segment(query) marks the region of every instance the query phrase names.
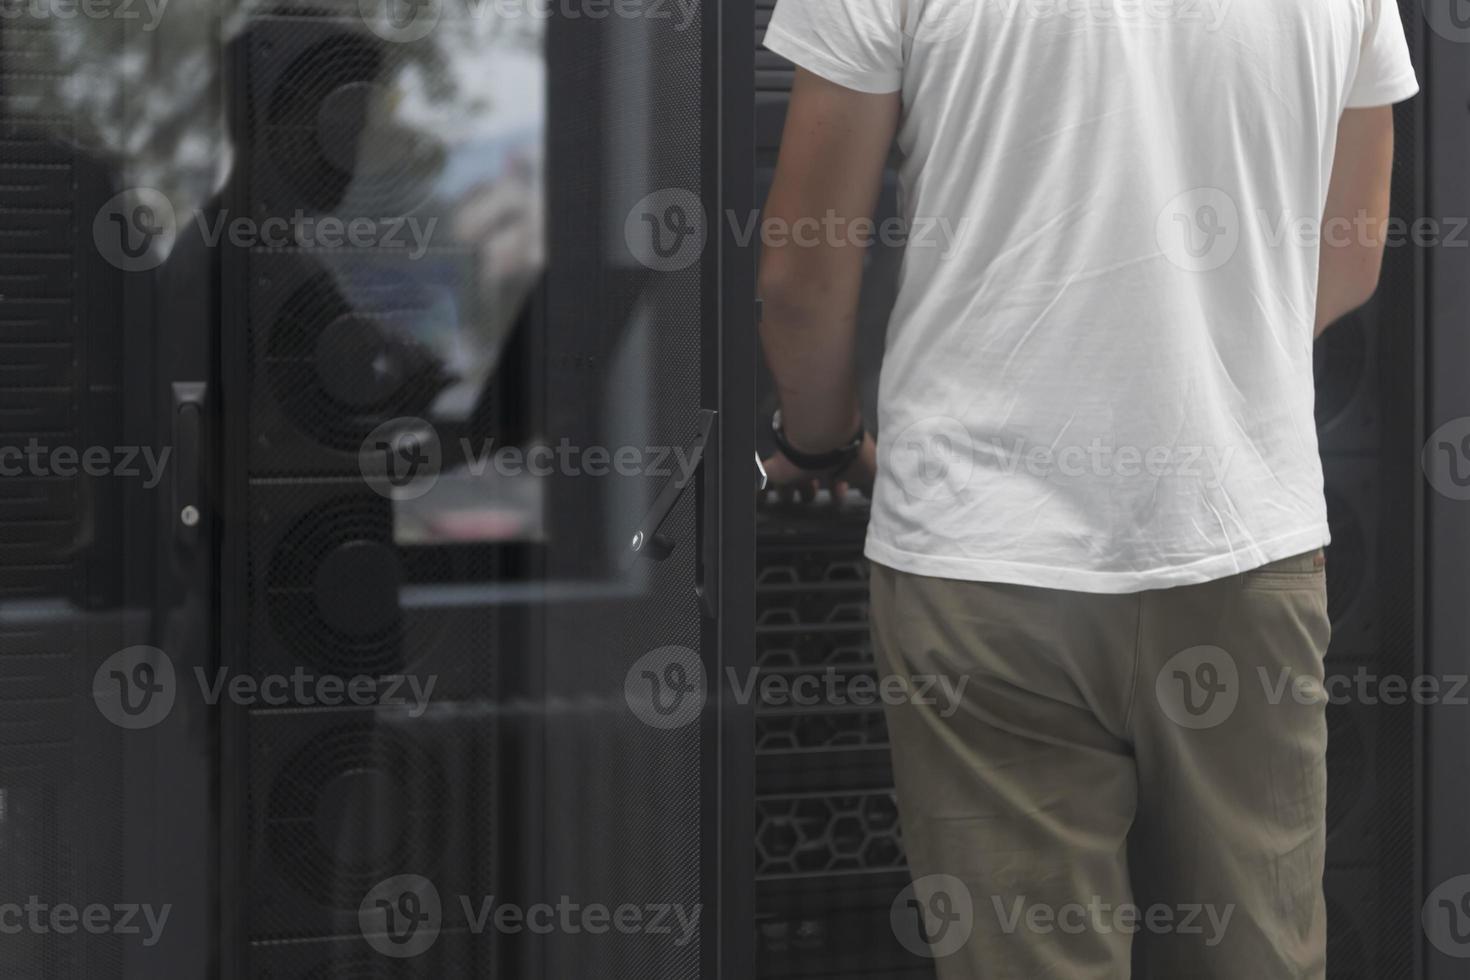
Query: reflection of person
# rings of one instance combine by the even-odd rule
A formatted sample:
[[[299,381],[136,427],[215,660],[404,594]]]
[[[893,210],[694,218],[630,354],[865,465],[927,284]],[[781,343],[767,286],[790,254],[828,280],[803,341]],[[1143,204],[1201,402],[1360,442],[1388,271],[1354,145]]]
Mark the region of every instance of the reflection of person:
[[[460,195],[450,219],[453,239],[474,244],[480,310],[474,324],[486,349],[498,351],[545,268],[544,215],[544,193],[541,183],[542,161],[523,148],[510,154],[503,169],[492,178],[478,183]]]
[[[1329,539],[1313,415],[1312,337],[1372,294],[1381,262],[1393,144],[1391,105],[1418,90],[1393,0],[1341,3],[1238,0],[1202,21],[1193,5],[980,4],[965,0],[780,0],[765,43],[799,65],[766,222],[818,234],[773,236],[762,257],[763,339],[782,405],[772,477],[790,484],[845,467],[848,480],[876,474],[871,524],[872,612],[881,668],[897,675],[959,675],[970,681],[959,706],[907,703],[889,711],[906,846],[928,915],[923,933],[941,947],[936,909],[961,907],[928,876],[951,875],[972,899],[974,936],[938,963],[941,978],[1127,977],[1135,954],[1153,977],[1300,978],[1324,976],[1325,711],[1321,699],[1279,692],[1261,678],[1289,678],[1294,692],[1321,680],[1328,633],[1322,548]],[[881,376],[878,447],[862,434],[851,361],[863,250],[856,247],[895,134],[909,238]],[[1120,928],[1109,912],[1132,903],[1229,917],[1218,929]],[[1068,928],[1028,929],[1035,907],[1082,911]]]

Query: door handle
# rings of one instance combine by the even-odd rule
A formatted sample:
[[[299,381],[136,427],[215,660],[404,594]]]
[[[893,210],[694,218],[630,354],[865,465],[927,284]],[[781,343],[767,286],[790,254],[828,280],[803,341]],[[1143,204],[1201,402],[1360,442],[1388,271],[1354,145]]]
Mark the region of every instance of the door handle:
[[[696,533],[698,552],[695,587],[705,614],[713,619],[718,609],[719,554],[718,437],[717,412],[703,408],[699,413],[699,428],[686,449],[684,466],[663,486],[645,517],[630,539],[631,554],[654,561],[665,561],[675,550],[676,542],[662,533],[662,526],[691,484],[697,485],[699,501]]]
[[[175,382],[172,386],[173,417],[172,424],[175,464],[172,485],[173,492],[172,511],[175,542],[182,548],[191,550],[198,541],[202,519],[202,452],[205,398],[208,385],[202,382]]]
[[[713,435],[716,412],[702,409],[699,414],[699,430],[686,449],[685,459],[689,462],[665,484],[655,499],[650,509],[631,538],[630,547],[633,554],[656,561],[663,561],[673,553],[676,543],[660,533],[662,526],[689,486],[695,479],[705,460],[709,443]]]

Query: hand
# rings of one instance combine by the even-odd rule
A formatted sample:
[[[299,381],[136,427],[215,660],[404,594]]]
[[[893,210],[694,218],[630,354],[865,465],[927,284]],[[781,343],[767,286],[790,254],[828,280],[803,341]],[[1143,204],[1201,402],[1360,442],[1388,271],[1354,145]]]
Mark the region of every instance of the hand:
[[[872,434],[865,434],[862,444],[857,455],[851,464],[832,479],[833,492],[839,500],[851,489],[855,489],[871,500],[873,487],[877,472],[877,457],[876,442]]]
[[[783,501],[799,500],[803,503],[810,503],[823,486],[830,487],[834,500],[840,502],[849,489],[856,489],[870,498],[877,467],[876,442],[871,434],[866,434],[856,457],[848,467],[836,474],[821,473],[800,469],[779,451],[762,462],[767,474],[769,487],[781,491],[780,496]]]

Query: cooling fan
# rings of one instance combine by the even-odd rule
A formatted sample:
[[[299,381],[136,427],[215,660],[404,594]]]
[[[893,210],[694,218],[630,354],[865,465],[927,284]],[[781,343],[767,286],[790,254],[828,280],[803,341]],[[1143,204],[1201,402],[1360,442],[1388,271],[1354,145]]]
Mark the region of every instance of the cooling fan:
[[[382,422],[396,417],[426,415],[434,399],[452,380],[436,353],[419,338],[441,334],[457,327],[456,306],[443,289],[388,264],[366,263],[361,267],[341,264],[305,279],[280,307],[268,333],[263,366],[271,395],[294,425],[318,443],[342,452],[357,453],[368,435]]]
[[[301,515],[284,535],[270,559],[266,577],[266,606],[274,636],[294,657],[322,671],[347,676],[399,673],[433,646],[445,617],[416,617],[410,646],[414,652],[405,655],[405,623],[399,594],[405,582],[420,578],[447,579],[451,560],[442,550],[419,549],[409,558],[394,544],[391,505],[387,500],[360,493],[331,498]]]
[[[258,123],[267,158],[292,199],[267,201],[270,213],[288,214],[299,208],[310,214],[342,214],[380,219],[410,214],[430,196],[447,160],[447,149],[431,134],[421,131],[400,116],[401,99],[390,78],[399,66],[389,59],[380,41],[345,31],[333,34],[300,53],[273,81]]]
[[[356,909],[366,893],[379,882],[397,873],[433,875],[442,863],[443,828],[454,819],[455,802],[437,758],[413,740],[389,729],[357,724],[325,730],[282,764],[271,784],[264,819],[264,841],[281,877],[322,905],[342,909]]]

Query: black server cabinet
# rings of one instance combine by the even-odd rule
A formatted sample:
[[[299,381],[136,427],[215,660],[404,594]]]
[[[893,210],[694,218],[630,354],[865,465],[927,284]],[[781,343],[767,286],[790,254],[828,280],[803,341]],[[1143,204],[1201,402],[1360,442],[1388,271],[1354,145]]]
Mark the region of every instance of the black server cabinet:
[[[221,247],[222,361],[220,664],[256,679],[298,670],[327,678],[402,674],[438,685],[426,712],[379,706],[220,706],[220,976],[225,978],[454,977],[746,977],[750,817],[730,800],[749,799],[749,719],[726,679],[750,657],[754,268],[722,216],[750,209],[749,115],[738,107],[750,47],[722,60],[725,36],[750,33],[739,5],[707,3],[672,16],[579,16],[556,7],[524,19],[504,58],[540,58],[542,76],[517,92],[455,93],[462,44],[494,5],[427,4],[411,8],[327,3],[256,8],[227,52],[236,165],[224,200],[235,215],[437,220],[438,233],[420,255],[369,244],[324,249],[293,240]],[[544,100],[544,125],[498,175],[458,137],[473,113],[429,126],[411,117],[413,85],[426,79],[432,97]],[[477,918],[491,900],[524,908],[582,905],[672,909],[675,932],[497,927]],[[523,247],[545,255],[510,290],[486,285],[502,273],[463,220],[503,205],[540,230]],[[473,472],[487,450],[548,448],[533,479]],[[478,390],[456,399],[467,374],[440,340],[454,333],[495,353]],[[495,493],[508,494],[522,522],[463,520]],[[678,710],[662,711],[675,672]]]
[[[182,252],[168,268],[153,260],[150,202],[135,170],[104,148],[87,100],[66,100],[71,68],[58,60],[69,24],[43,17],[7,16],[0,26],[0,421],[0,896],[6,908],[0,975],[29,978],[201,976],[209,971],[213,914],[210,722],[180,690],[179,679],[209,664],[214,545],[183,512],[206,488],[206,462],[197,454],[209,393],[214,295],[206,256]],[[136,34],[118,20],[91,25],[92,60],[118,57]]]
[[[749,46],[749,11],[740,4],[706,3],[687,27],[649,18],[570,23],[550,40],[561,70],[550,79],[550,104],[560,117],[549,147],[549,264],[544,385],[546,432],[575,446],[601,446],[642,456],[652,468],[598,481],[566,476],[555,480],[541,579],[551,592],[535,614],[542,713],[536,766],[541,826],[529,901],[584,894],[612,904],[643,901],[700,909],[698,929],[683,944],[649,936],[559,936],[535,944],[532,976],[586,975],[621,977],[749,977],[749,707],[736,702],[734,683],[750,660],[754,445],[750,426],[755,355],[753,262],[734,242],[732,217],[752,207],[748,106]]]
[[[1426,323],[1422,297],[1424,251],[1401,245],[1387,249],[1379,292],[1368,305],[1334,326],[1317,342],[1317,417],[1333,543],[1328,550],[1328,599],[1334,634],[1327,658],[1327,675],[1341,683],[1358,676],[1415,677],[1426,671],[1416,626],[1418,595],[1415,570],[1420,543],[1415,500],[1424,477],[1417,464],[1416,397]],[[1329,703],[1328,913],[1330,978],[1419,977],[1416,944],[1420,908],[1414,894],[1425,802],[1417,787],[1422,765],[1415,707],[1349,696]],[[1423,212],[1423,171],[1428,133],[1422,97],[1395,107],[1396,140],[1392,216],[1408,224]],[[1402,3],[1404,23],[1417,66],[1424,75],[1423,22],[1417,3]]]
[[[925,976],[931,968],[894,938],[887,914],[906,877],[881,714],[767,709],[736,697],[746,673],[868,672],[860,506],[824,517],[768,507],[755,525],[751,459],[771,406],[755,365],[753,257],[732,240],[769,185],[792,69],[758,47],[771,0],[703,3],[692,18],[553,18],[546,24],[545,269],[507,300],[477,283],[478,254],[452,233],[415,259],[383,248],[209,245],[183,227],[167,263],[131,262],[148,199],[123,161],[94,149],[44,95],[67,78],[35,24],[0,22],[0,346],[0,447],[170,447],[162,482],[25,472],[0,480],[0,901],[170,906],[160,942],[29,932],[0,945],[0,975],[23,977],[714,977]],[[1460,477],[1464,294],[1456,249],[1391,249],[1379,297],[1319,345],[1319,414],[1335,543],[1329,561],[1334,671],[1462,676],[1467,540]],[[404,67],[442,65],[441,39],[467,11],[429,3],[438,31],[373,32],[363,4],[325,2],[257,8],[220,52],[235,164],[225,191],[201,215],[451,217],[467,204],[438,190],[454,162],[446,133],[406,133],[379,115],[382,93]],[[1469,864],[1461,831],[1465,709],[1346,704],[1331,710],[1330,978],[1459,976]],[[607,477],[556,469],[541,484],[544,521],[515,541],[424,535],[418,512],[364,469],[363,444],[423,449],[425,430],[396,420],[427,420],[449,475],[482,440],[641,450],[648,467]],[[1403,4],[1427,95],[1400,110],[1394,214],[1463,214],[1461,28]],[[249,675],[433,675],[432,709],[207,706],[191,686],[195,669]],[[691,935],[505,935],[473,930],[460,900],[494,894],[519,902],[660,903],[698,912]],[[414,332],[445,326],[445,311],[496,325],[500,371],[471,406],[437,415],[447,377]],[[414,956],[384,955],[362,907],[422,908],[426,881],[442,901],[434,941]],[[864,398],[869,408],[898,255],[875,250],[863,288]],[[106,705],[140,697],[165,662],[174,679],[169,709],[121,726]],[[421,499],[464,492],[447,476]]]
[[[1428,675],[1453,679],[1470,676],[1470,658],[1465,640],[1470,628],[1470,487],[1470,387],[1465,380],[1466,365],[1470,365],[1470,337],[1465,328],[1470,302],[1470,253],[1461,224],[1470,211],[1470,143],[1465,95],[1470,89],[1470,60],[1465,56],[1470,27],[1454,5],[1424,4],[1421,32],[1426,91],[1420,100],[1427,139],[1426,152],[1414,172],[1422,182],[1421,213],[1440,219],[1445,242],[1426,252],[1421,292],[1428,326],[1419,343],[1421,370],[1413,400],[1426,480],[1415,500],[1421,544],[1412,570],[1420,595],[1418,622]],[[1470,803],[1470,762],[1462,748],[1470,742],[1470,710],[1463,697],[1425,712],[1415,733],[1426,756],[1418,787],[1425,800],[1415,902],[1422,911],[1419,954],[1426,980],[1443,980],[1464,975],[1470,954],[1470,844],[1462,830]]]

